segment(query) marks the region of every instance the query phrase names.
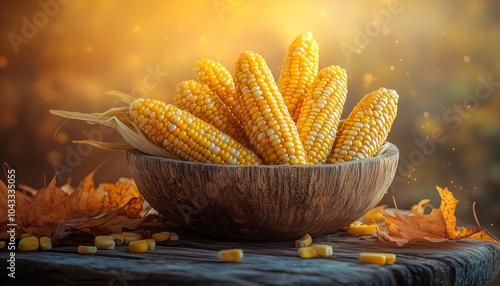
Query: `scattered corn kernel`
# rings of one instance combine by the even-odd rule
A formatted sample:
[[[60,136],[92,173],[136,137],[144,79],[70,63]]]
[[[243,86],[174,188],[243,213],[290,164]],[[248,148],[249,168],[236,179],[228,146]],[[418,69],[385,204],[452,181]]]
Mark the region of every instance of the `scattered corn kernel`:
[[[312,242],[312,237],[308,234],[304,234],[300,239],[295,241],[295,246],[296,248],[300,248],[309,246]]]
[[[156,245],[156,241],[153,239],[145,239],[145,242],[146,240],[148,246],[148,250],[154,250]]]
[[[313,246],[309,246],[307,247],[303,247],[298,250],[299,254],[300,257],[305,259],[312,258],[316,257],[317,255],[317,251],[315,247]]]
[[[43,236],[42,238],[41,236],[39,240],[40,248],[42,251],[51,250],[52,248],[52,242],[50,238],[46,236]]]
[[[28,233],[25,233],[21,234],[20,238],[21,236],[21,239],[26,238],[32,236],[32,234]]]
[[[361,224],[362,225],[356,225],[358,226],[351,225],[347,227],[347,234],[357,235],[364,236],[369,236],[373,234],[375,232],[376,228],[376,224],[369,224],[365,225]]]
[[[129,250],[130,252],[135,253],[142,253],[147,251],[148,249],[148,244],[146,240],[134,240],[136,241],[132,241],[128,244]]]
[[[113,237],[115,241],[115,244],[118,245],[122,245],[125,241],[125,236],[122,234],[110,234],[109,236]]]
[[[0,249],[4,248],[6,245],[6,241],[0,241]]]
[[[86,246],[80,245],[78,248],[78,253],[81,254],[92,255],[96,253],[97,251],[97,250],[96,246]]]
[[[179,235],[177,233],[173,232],[170,233],[170,238],[169,238],[170,240],[175,241],[179,240]]]
[[[386,256],[386,262],[384,263],[389,264],[394,264],[396,260],[396,255],[392,253],[379,253]]]
[[[317,256],[332,256],[333,254],[333,248],[331,245],[321,244],[317,244],[312,246],[315,248]]]
[[[115,238],[111,236],[101,235],[100,236],[96,236],[94,239],[94,244],[98,250],[107,250],[114,249],[116,244],[115,242]]]
[[[385,209],[386,207],[385,205],[381,205],[374,208],[367,212],[363,217],[364,220],[367,221],[383,222],[385,220],[381,212],[381,211]]]
[[[243,251],[240,249],[228,249],[226,250],[222,250],[218,252],[218,257],[221,261],[226,262],[236,262],[240,261],[243,257]]]
[[[159,232],[161,233],[156,233],[152,234],[152,238],[157,242],[162,242],[168,240],[170,237],[170,232]]]
[[[19,243],[19,249],[22,251],[37,251],[39,247],[39,241],[37,237],[33,236],[29,236],[29,237],[22,238]]]
[[[142,238],[143,237],[139,234],[130,232],[122,232],[122,235],[125,237],[124,242],[127,244],[131,243],[132,241],[141,240]]]
[[[361,263],[372,264],[384,265],[386,264],[387,256],[381,253],[360,253],[359,256],[359,260]]]

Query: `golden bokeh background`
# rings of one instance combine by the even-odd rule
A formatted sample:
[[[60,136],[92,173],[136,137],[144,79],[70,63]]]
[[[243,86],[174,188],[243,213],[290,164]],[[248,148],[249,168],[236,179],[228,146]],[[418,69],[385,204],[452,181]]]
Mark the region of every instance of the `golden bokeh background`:
[[[430,198],[437,207],[439,198],[434,186],[448,186],[460,201],[457,211],[461,223],[474,227],[472,204],[477,201],[477,213],[481,224],[498,236],[500,232],[500,124],[500,19],[497,14],[499,4],[493,0],[469,1],[394,0],[374,1],[260,1],[238,0],[174,1],[123,1],[111,0],[93,1],[43,0],[29,3],[19,2],[4,3],[0,13],[0,139],[1,160],[17,170],[17,182],[39,188],[59,171],[61,184],[71,177],[75,185],[103,160],[109,159],[95,178],[97,182],[113,181],[122,176],[130,176],[124,151],[105,151],[73,144],[71,140],[93,137],[109,141],[120,140],[118,135],[105,129],[75,121],[68,122],[49,113],[49,108],[96,113],[114,105],[113,100],[102,93],[114,89],[140,96],[171,101],[177,82],[192,78],[193,62],[204,57],[221,61],[231,72],[239,52],[252,49],[265,57],[277,79],[288,44],[306,30],[313,33],[320,46],[320,67],[335,64],[347,69],[349,90],[344,117],[363,95],[382,86],[396,89],[400,95],[399,114],[388,139],[400,147],[401,161],[396,180],[381,203],[392,205],[393,195],[401,208],[408,208],[423,198]]]

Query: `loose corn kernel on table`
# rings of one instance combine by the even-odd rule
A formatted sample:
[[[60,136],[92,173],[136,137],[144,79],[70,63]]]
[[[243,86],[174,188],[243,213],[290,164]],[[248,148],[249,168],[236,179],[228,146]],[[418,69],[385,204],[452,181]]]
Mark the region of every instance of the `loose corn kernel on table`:
[[[95,255],[81,255],[77,253],[77,246],[83,243],[92,244],[92,239],[76,241],[68,241],[66,245],[54,246],[51,251],[24,252],[16,251],[16,280],[6,277],[6,267],[1,267],[0,285],[30,285],[39,281],[46,285],[192,285],[345,285],[483,285],[494,278],[500,272],[500,249],[494,244],[471,240],[432,244],[422,243],[403,248],[394,247],[380,242],[374,237],[355,237],[339,230],[336,234],[313,238],[313,244],[328,244],[333,246],[333,256],[308,259],[300,259],[293,241],[269,242],[225,241],[189,236],[189,234],[180,232],[180,240],[159,242],[154,250],[149,250],[144,253],[130,253],[126,245],[117,246],[114,250],[98,250]],[[395,264],[382,266],[358,263],[359,252],[394,252],[397,256]],[[220,262],[217,255],[219,250],[237,248],[243,249],[244,255],[241,261],[232,263]],[[9,254],[5,248],[0,250],[0,264],[5,265]]]

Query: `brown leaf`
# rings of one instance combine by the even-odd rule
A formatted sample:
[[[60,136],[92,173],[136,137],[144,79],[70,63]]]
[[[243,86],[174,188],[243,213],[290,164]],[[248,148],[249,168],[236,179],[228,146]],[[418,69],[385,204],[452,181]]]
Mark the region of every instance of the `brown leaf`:
[[[59,238],[67,236],[71,230],[77,230],[81,228],[94,228],[109,225],[108,229],[117,229],[119,224],[123,224],[127,226],[134,226],[142,221],[141,213],[144,199],[140,194],[133,180],[123,178],[114,184],[102,184],[95,188],[93,180],[93,176],[102,164],[84,178],[76,190],[68,184],[61,187],[57,187],[55,178],[45,187],[40,190],[35,190],[29,186],[19,185],[20,190],[16,190],[15,221],[17,225],[16,232],[17,239],[24,233],[29,233],[36,236],[52,236]],[[6,222],[7,216],[1,216],[0,221],[0,239],[7,239],[9,227]],[[0,180],[0,196],[8,198],[8,187]],[[8,210],[7,200],[0,200],[0,208]]]
[[[441,204],[439,209],[433,208],[429,203],[428,199],[421,200],[417,205],[413,206],[411,211],[407,214],[397,212],[391,215],[384,211],[382,213],[386,221],[385,225],[377,227],[378,238],[383,241],[391,241],[399,246],[403,246],[411,243],[424,241],[433,242],[441,242],[448,239],[455,240],[467,238],[471,239],[475,239],[488,242],[492,242],[500,246],[499,241],[487,231],[483,229],[477,228],[470,229],[465,227],[458,229],[456,226],[456,221],[455,213],[458,202],[447,188],[436,187],[441,197]],[[431,208],[430,214],[424,214],[425,208]]]

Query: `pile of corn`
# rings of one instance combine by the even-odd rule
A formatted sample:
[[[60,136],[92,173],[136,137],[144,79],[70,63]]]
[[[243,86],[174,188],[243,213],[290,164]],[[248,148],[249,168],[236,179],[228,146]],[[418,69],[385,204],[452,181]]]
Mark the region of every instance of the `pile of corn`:
[[[128,108],[115,108],[100,115],[71,113],[60,111],[50,111],[57,115],[113,126],[121,133],[130,146],[146,153],[191,161],[220,164],[245,165],[285,165],[332,164],[375,156],[385,141],[396,116],[398,97],[396,91],[381,88],[363,97],[344,121],[340,121],[347,93],[347,75],[345,69],[334,65],[318,70],[319,62],[318,45],[311,33],[304,33],[293,41],[286,54],[279,79],[275,80],[263,57],[253,51],[246,51],[240,54],[234,68],[234,76],[219,62],[203,59],[195,63],[194,79],[178,83],[174,97],[174,104],[168,104],[159,100],[142,98],[136,99],[124,94],[111,92],[129,104]],[[84,141],[96,146],[106,148],[120,148],[124,145]]]

